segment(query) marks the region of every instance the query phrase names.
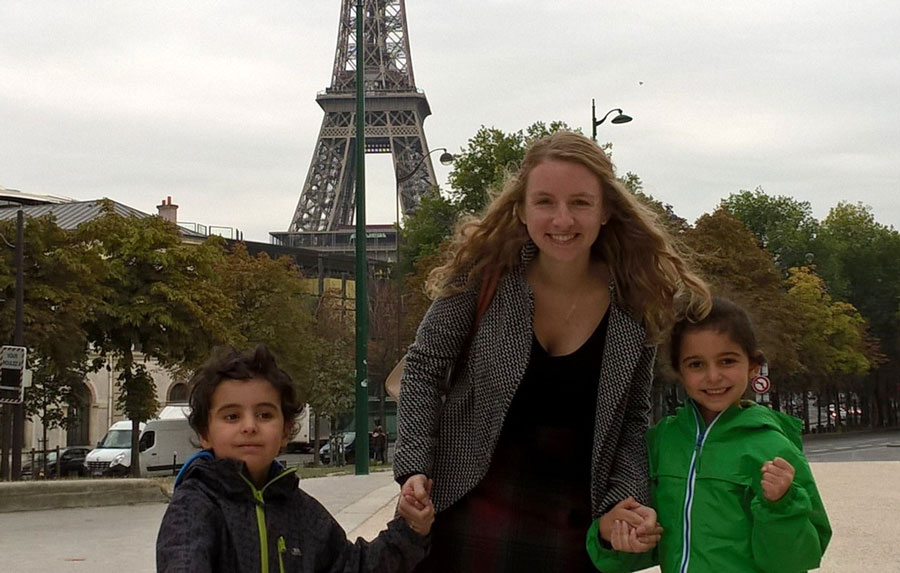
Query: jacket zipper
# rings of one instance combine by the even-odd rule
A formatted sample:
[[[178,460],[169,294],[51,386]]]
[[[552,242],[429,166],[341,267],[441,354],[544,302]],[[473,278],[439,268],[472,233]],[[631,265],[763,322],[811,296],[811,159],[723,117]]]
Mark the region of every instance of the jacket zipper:
[[[279,536],[277,543],[278,554],[279,564],[279,569],[280,573],[284,573],[285,571],[283,561],[283,555],[286,550],[286,544],[283,536]]]
[[[264,492],[267,487],[279,479],[296,471],[296,469],[288,469],[275,477],[267,483],[261,489],[257,489],[253,483],[242,474],[238,474],[249,486],[256,502],[256,514],[259,537],[261,567],[260,571],[264,573],[269,571],[268,562],[268,541],[267,530],[264,507]],[[284,543],[283,537],[279,537],[278,543],[280,571],[283,573],[282,555]]]
[[[683,514],[682,560],[679,569],[679,573],[687,573],[690,559],[691,545],[691,513],[695,487],[696,474],[703,448],[713,426],[722,414],[717,415],[704,431],[700,432],[700,417],[696,405],[692,403],[696,424],[695,433],[696,439],[689,470],[687,487],[685,495]]]

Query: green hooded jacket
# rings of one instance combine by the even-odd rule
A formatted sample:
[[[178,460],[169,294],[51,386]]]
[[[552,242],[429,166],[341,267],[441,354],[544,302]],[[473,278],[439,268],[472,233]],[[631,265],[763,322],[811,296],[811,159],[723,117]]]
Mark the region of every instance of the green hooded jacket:
[[[610,573],[640,570],[659,563],[664,573],[774,572],[797,573],[818,567],[831,536],[831,528],[809,466],[802,452],[801,420],[750,402],[741,402],[720,413],[707,427],[691,400],[674,415],[666,417],[647,432],[653,503],[664,531],[661,541],[654,550],[639,554],[614,551],[598,535],[599,520],[595,520],[588,533],[587,548],[596,568]],[[779,501],[771,502],[764,498],[760,483],[763,463],[780,456],[795,468],[795,478],[788,492]]]

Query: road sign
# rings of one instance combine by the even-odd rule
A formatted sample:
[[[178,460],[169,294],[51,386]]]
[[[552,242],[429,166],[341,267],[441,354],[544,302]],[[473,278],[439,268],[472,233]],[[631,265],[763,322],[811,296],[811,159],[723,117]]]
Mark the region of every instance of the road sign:
[[[26,347],[12,346],[2,346],[2,350],[0,350],[0,361],[2,361],[2,368],[9,369],[24,370],[27,351]]]
[[[27,351],[25,347],[13,346],[3,346],[0,349],[0,403],[11,404],[18,404],[22,402],[23,396],[23,390],[22,379],[26,364],[26,359]]]
[[[752,390],[758,394],[764,394],[770,390],[771,383],[768,377],[764,376],[755,376],[750,383]]]

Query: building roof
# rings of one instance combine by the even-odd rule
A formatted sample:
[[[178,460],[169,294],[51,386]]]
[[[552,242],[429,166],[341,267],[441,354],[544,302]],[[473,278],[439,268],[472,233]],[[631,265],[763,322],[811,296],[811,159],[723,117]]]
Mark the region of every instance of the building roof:
[[[51,214],[60,228],[67,230],[74,230],[81,224],[99,217],[103,215],[102,200],[93,200],[89,201],[74,201],[65,203],[32,205],[12,205],[0,206],[0,220],[15,220],[17,210],[22,209],[26,217],[36,218]],[[151,215],[112,200],[106,199],[111,202],[114,212],[125,217],[145,218]],[[203,234],[179,227],[179,231],[184,237],[205,238]]]
[[[30,205],[73,202],[74,199],[62,196],[34,193],[28,193],[13,189],[10,189],[0,186],[0,207],[14,205]]]

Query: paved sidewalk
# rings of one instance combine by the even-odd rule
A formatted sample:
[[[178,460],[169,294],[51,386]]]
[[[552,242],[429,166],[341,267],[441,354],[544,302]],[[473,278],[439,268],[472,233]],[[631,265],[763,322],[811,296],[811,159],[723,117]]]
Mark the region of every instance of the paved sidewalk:
[[[0,513],[0,552],[3,571],[51,573],[77,571],[154,571],[155,538],[166,504],[152,503],[137,505]],[[834,529],[834,534],[820,571],[830,573],[850,571],[863,573],[900,570],[900,519],[900,462],[835,462],[811,464]],[[399,487],[394,483],[390,472],[377,472],[364,476],[346,475],[302,480],[301,487],[322,502],[348,532],[349,539],[374,537],[392,517]]]
[[[335,517],[348,534],[348,538],[353,540],[360,536],[369,539],[375,536],[393,516],[399,492],[399,486],[393,479],[393,473],[389,471],[371,473],[365,476],[341,476],[305,479],[301,480],[300,487],[323,504]],[[382,521],[378,521],[382,515],[388,516]]]
[[[84,571],[114,571],[155,572],[155,542],[159,525],[166,508],[165,503],[142,503],[135,505],[119,505],[0,513],[0,571],[46,573]],[[352,540],[370,531],[373,538],[392,516],[399,487],[394,483],[391,471],[382,471],[363,476],[345,475],[301,480],[301,487],[320,501],[336,518]],[[388,516],[380,522],[376,522],[383,513]]]

